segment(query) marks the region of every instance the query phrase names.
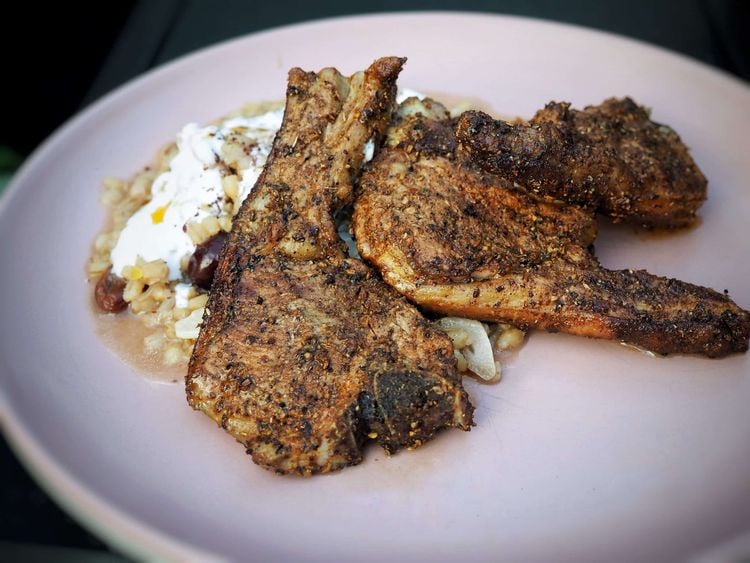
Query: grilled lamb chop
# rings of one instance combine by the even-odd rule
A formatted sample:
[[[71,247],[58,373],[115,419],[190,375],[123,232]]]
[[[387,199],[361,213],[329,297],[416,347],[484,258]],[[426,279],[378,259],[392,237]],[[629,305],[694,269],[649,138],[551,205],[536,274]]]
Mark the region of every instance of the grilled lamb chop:
[[[290,70],[285,117],[264,171],[234,221],[233,229],[221,253],[203,323],[190,363],[186,386],[189,403],[212,418],[246,447],[256,463],[280,473],[308,474],[332,471],[361,461],[364,441],[374,439],[389,452],[418,446],[443,427],[470,429],[473,411],[458,374],[449,337],[432,327],[411,304],[381,281],[377,274],[360,261],[348,259],[332,218],[335,210],[351,201],[353,182],[362,165],[366,141],[381,138],[394,109],[395,83],[404,59],[385,58],[347,79],[330,67],[317,73]]]
[[[596,236],[595,217],[581,208],[526,192],[501,175],[489,174],[472,163],[455,143],[453,124],[444,108],[435,102],[409,99],[399,108],[399,116],[389,130],[384,147],[362,176],[353,219],[354,234],[361,256],[379,268],[385,280],[412,301],[435,312],[592,337],[624,341],[660,353],[695,353],[716,357],[747,350],[750,327],[750,314],[733,303],[729,298],[710,289],[633,270],[610,271],[602,267],[588,248]]]
[[[458,121],[456,134],[459,141],[480,166],[493,173],[501,175],[535,192],[594,209],[618,221],[625,221],[649,227],[682,227],[694,221],[696,211],[706,198],[707,182],[677,134],[669,127],[652,122],[647,111],[629,98],[607,100],[599,106],[590,106],[581,111],[571,109],[569,103],[550,103],[527,123],[511,124],[494,119],[482,112],[468,111]]]

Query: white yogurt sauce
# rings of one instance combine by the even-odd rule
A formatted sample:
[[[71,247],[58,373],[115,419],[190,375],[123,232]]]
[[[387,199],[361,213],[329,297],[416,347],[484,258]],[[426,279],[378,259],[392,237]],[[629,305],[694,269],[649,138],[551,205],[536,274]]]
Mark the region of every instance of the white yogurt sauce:
[[[273,139],[281,124],[283,108],[250,118],[239,117],[228,120],[217,126],[201,127],[194,123],[186,125],[177,136],[178,152],[171,162],[169,169],[154,180],[151,190],[152,199],[134,214],[128,221],[111,253],[113,272],[120,276],[125,266],[135,264],[138,256],[147,261],[162,259],[168,264],[170,280],[181,279],[180,262],[183,257],[194,253],[195,245],[186,232],[185,225],[192,220],[198,222],[209,215],[220,216],[222,212],[220,204],[225,196],[222,181],[225,166],[222,155],[222,147],[227,137],[234,133],[240,133],[256,142],[250,154],[250,166],[240,171],[239,193],[241,201],[248,196],[261,172],[271,149]]]
[[[183,283],[177,283],[174,288],[175,298],[175,308],[187,308],[189,302],[191,291],[193,290],[193,286],[191,284]]]
[[[164,260],[169,268],[169,280],[183,279],[180,267],[181,260],[195,251],[195,245],[186,231],[186,224],[191,221],[199,222],[209,215],[220,217],[223,213],[221,203],[225,197],[222,180],[226,165],[221,154],[226,137],[239,132],[257,143],[250,152],[251,165],[239,172],[239,197],[242,202],[249,194],[261,173],[271,149],[273,139],[282,122],[283,112],[283,108],[249,118],[237,117],[225,121],[218,126],[201,127],[194,123],[187,124],[177,136],[178,151],[170,164],[170,168],[155,179],[151,188],[151,199],[129,219],[111,253],[113,273],[121,276],[124,266],[134,265],[139,256],[145,261]],[[399,103],[411,96],[425,97],[418,92],[406,88],[398,91],[397,99]],[[370,140],[365,146],[365,160],[369,161],[374,155],[374,143]]]

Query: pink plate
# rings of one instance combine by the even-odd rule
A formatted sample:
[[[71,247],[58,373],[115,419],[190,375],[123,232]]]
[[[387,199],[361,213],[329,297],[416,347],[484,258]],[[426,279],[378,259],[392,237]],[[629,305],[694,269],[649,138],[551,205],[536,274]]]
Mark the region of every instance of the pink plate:
[[[283,478],[256,467],[237,444],[204,416],[188,409],[181,386],[150,383],[124,364],[97,338],[89,311],[84,266],[90,245],[105,217],[97,201],[103,176],[130,177],[188,121],[209,121],[252,100],[283,98],[287,70],[292,66],[314,69],[333,65],[350,74],[386,53],[410,58],[400,84],[426,93],[477,100],[498,113],[528,116],[552,98],[586,106],[613,95],[631,95],[681,134],[711,183],[699,228],[665,237],[643,236],[624,229],[605,229],[596,247],[605,266],[636,267],[728,291],[741,306],[750,307],[750,265],[746,228],[750,213],[750,90],[744,83],[686,58],[633,41],[585,29],[518,18],[462,14],[414,13],[334,19],[259,33],[193,54],[129,83],[69,122],[42,146],[18,174],[0,202],[0,361],[2,422],[6,436],[43,485],[77,517],[115,547],[140,557],[339,561],[531,559],[554,560],[669,560],[704,554],[727,558],[750,553],[750,358],[743,354],[716,361],[693,357],[653,358],[615,344],[559,335],[533,334],[499,385],[466,384],[477,409],[477,425],[470,433],[446,432],[424,448],[389,458],[373,447],[362,464],[335,475],[307,479]]]

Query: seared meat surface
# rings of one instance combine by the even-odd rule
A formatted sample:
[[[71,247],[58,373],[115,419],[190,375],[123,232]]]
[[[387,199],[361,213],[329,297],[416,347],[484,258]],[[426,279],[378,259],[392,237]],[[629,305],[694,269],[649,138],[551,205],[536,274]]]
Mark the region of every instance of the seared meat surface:
[[[660,353],[695,353],[716,357],[747,349],[750,330],[750,315],[724,295],[702,287],[633,270],[610,271],[602,267],[588,248],[597,234],[594,216],[583,209],[523,191],[505,176],[484,172],[457,147],[451,120],[444,108],[437,103],[412,99],[403,104],[381,151],[362,176],[353,219],[355,237],[361,256],[378,267],[386,281],[411,300],[434,312],[593,337],[624,341]]]
[[[669,127],[650,121],[648,112],[629,98],[619,99],[612,98],[597,106],[590,106],[581,111],[573,109],[566,103],[550,103],[527,123],[510,124],[493,118],[481,112],[469,111],[462,115],[457,124],[456,136],[468,153],[484,169],[517,182],[530,190],[599,211],[617,221],[625,221],[649,227],[681,227],[694,222],[696,211],[706,198],[707,182],[677,134]]]
[[[361,461],[364,441],[374,439],[389,452],[418,446],[444,427],[470,428],[473,411],[457,373],[451,341],[362,262],[348,258],[333,221],[333,213],[351,200],[354,179],[361,167],[367,140],[381,138],[394,109],[395,83],[404,59],[387,58],[376,61],[367,71],[346,78],[330,67],[317,73],[290,70],[285,117],[264,171],[235,219],[233,229],[221,253],[201,332],[189,365],[186,387],[189,403],[212,418],[246,447],[256,463],[281,473],[308,474],[331,471]]]

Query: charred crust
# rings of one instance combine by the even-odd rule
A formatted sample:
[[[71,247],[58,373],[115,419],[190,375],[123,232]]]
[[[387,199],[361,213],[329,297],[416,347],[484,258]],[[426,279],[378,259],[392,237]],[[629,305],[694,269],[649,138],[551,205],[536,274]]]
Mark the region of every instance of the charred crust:
[[[381,268],[385,279],[430,311],[627,342],[661,354],[683,353],[719,357],[748,349],[750,315],[725,296],[707,288],[634,270],[608,271],[599,264],[592,249],[597,225],[592,211],[558,201],[544,194],[546,177],[559,177],[559,166],[575,158],[586,158],[589,174],[579,178],[571,172],[555,194],[600,207],[609,198],[612,218],[674,226],[691,216],[706,187],[675,133],[648,120],[648,112],[627,98],[578,111],[563,103],[550,103],[528,124],[501,123],[480,112],[465,112],[455,124],[456,152],[452,156],[428,148],[429,133],[450,124],[450,120],[410,114],[396,122],[389,132],[389,141],[362,178],[353,224],[361,254]],[[666,151],[677,156],[658,169],[644,169],[632,154],[617,155],[616,147],[590,148],[595,139],[609,136],[624,136],[642,153]],[[676,207],[666,212],[663,194],[647,190],[650,174],[672,183],[678,161],[690,170],[684,195],[677,196]],[[603,191],[601,181],[609,176],[626,186],[636,186],[629,191]]]
[[[450,340],[445,334],[430,330],[418,311],[392,290],[364,264],[347,258],[335,228],[333,211],[351,203],[352,180],[357,174],[366,139],[378,143],[391,117],[396,77],[405,59],[382,58],[356,79],[361,87],[349,90],[336,70],[325,69],[316,74],[296,69],[290,71],[284,120],[258,184],[235,217],[232,233],[220,254],[207,316],[190,362],[186,388],[188,401],[241,441],[256,463],[282,474],[306,475],[337,470],[362,460],[362,444],[374,438],[390,451],[416,446],[443,427],[463,426],[473,412],[456,371]],[[417,429],[396,427],[397,417],[411,414],[417,407],[426,416]],[[400,373],[401,392],[386,374],[381,385],[387,396],[377,397],[376,384],[384,373]],[[447,399],[442,402],[423,389],[430,383]],[[400,392],[418,394],[401,400],[393,394]]]
[[[581,111],[572,109],[568,103],[550,102],[527,123],[510,124],[476,111],[465,112],[456,123],[456,136],[462,150],[471,162],[494,174],[502,175],[537,193],[550,195],[581,206],[590,207],[618,221],[627,221],[641,226],[674,228],[689,225],[706,196],[706,180],[677,134],[670,128],[650,120],[649,112],[629,98],[619,100],[612,98],[597,106],[590,106]]]

